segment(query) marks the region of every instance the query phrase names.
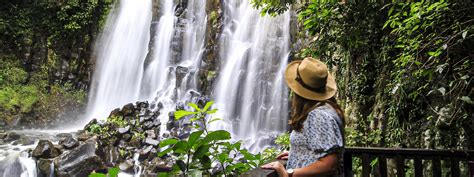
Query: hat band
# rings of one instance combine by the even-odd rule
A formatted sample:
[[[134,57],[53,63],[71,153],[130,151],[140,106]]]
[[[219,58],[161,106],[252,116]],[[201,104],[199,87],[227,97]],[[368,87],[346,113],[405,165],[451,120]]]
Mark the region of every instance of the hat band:
[[[326,84],[324,84],[319,87],[313,87],[306,84],[305,84],[300,75],[299,70],[299,65],[296,70],[297,72],[297,77],[295,79],[300,85],[309,90],[316,92],[325,92],[326,88]],[[325,79],[326,81],[327,77],[327,75]]]

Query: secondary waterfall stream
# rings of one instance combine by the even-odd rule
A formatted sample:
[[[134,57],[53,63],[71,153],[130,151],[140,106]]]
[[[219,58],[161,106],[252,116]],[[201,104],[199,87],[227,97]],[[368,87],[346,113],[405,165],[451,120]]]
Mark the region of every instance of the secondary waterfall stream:
[[[139,96],[142,75],[144,70],[143,65],[147,50],[148,42],[150,37],[149,32],[151,21],[151,0],[142,0],[138,1],[130,0],[121,0],[118,7],[114,7],[107,20],[104,31],[96,44],[97,62],[89,98],[88,110],[87,116],[103,119],[107,117],[109,112],[119,106],[138,100]]]
[[[233,132],[237,139],[245,140],[258,149],[270,142],[263,140],[270,134],[280,133],[286,129],[286,123],[288,112],[287,90],[283,78],[283,72],[287,62],[290,49],[289,44],[290,40],[289,31],[290,12],[274,17],[266,16],[262,17],[258,11],[252,8],[249,2],[226,0],[225,5],[225,25],[221,42],[222,69],[215,87],[215,99],[221,114],[225,119],[225,124],[217,126]]]

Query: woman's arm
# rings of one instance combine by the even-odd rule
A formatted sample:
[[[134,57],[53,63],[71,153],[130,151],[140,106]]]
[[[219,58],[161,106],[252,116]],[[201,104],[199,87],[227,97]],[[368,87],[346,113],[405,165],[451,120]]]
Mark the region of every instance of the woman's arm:
[[[294,169],[294,171],[292,175],[292,177],[307,177],[322,176],[333,173],[337,168],[338,158],[336,153],[332,153],[307,166],[302,168]],[[279,175],[279,177],[287,177],[289,176],[284,167],[281,163],[277,162],[272,162],[261,167],[263,168],[270,169],[274,169]]]
[[[333,153],[328,155],[309,165],[302,168],[294,169],[294,173],[293,173],[292,177],[313,177],[319,175],[323,176],[335,172],[337,169],[338,157],[336,153]]]

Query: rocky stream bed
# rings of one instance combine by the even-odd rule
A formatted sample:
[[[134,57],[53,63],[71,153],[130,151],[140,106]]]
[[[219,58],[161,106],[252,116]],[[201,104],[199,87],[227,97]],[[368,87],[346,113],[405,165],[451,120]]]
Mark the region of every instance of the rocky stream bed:
[[[36,131],[0,131],[0,165],[6,169],[2,174],[11,174],[14,170],[19,176],[23,173],[35,173],[35,169],[25,170],[26,166],[36,165],[36,172],[38,176],[56,176],[60,177],[73,176],[87,176],[93,171],[105,173],[110,167],[118,167],[122,173],[131,174],[141,174],[141,176],[156,176],[160,172],[170,172],[175,159],[168,155],[161,157],[156,156],[160,151],[159,144],[161,139],[170,138],[183,139],[188,137],[191,131],[190,124],[183,121],[174,121],[170,112],[170,121],[166,125],[166,130],[161,130],[162,125],[158,117],[160,113],[155,108],[160,106],[151,105],[147,102],[129,103],[120,109],[113,110],[105,122],[94,119],[87,124],[83,130],[67,133]],[[25,165],[21,158],[30,160],[29,165]],[[15,153],[16,157],[8,157]]]

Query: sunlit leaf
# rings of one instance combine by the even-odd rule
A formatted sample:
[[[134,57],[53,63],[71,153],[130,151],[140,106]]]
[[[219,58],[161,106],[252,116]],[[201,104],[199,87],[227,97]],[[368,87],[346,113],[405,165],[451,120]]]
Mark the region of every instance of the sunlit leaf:
[[[194,103],[191,102],[187,104],[189,106],[193,108],[197,111],[201,111],[201,109]]]
[[[198,131],[191,133],[188,140],[189,144],[193,145],[198,138],[202,135],[204,131],[203,130],[199,130],[201,131]]]
[[[167,154],[173,150],[172,148],[167,148],[169,149],[166,149],[162,151],[157,154],[158,157],[161,157]]]
[[[108,177],[117,177],[117,176],[120,171],[120,169],[115,167],[111,168],[108,170]]]
[[[203,139],[203,143],[207,143],[212,141],[227,140],[231,138],[231,137],[230,133],[224,130],[218,130],[216,131],[211,132]]]
[[[207,123],[211,123],[219,120],[222,120],[222,118],[213,118]]]
[[[463,96],[459,99],[469,104],[474,104],[474,103],[471,99],[471,98],[467,96]]]
[[[217,112],[219,110],[217,109],[213,109],[206,112],[208,114],[213,114]]]
[[[178,141],[178,140],[171,138],[170,139],[166,139],[160,142],[159,145],[160,148],[170,145],[176,144]]]
[[[202,111],[205,112],[213,105],[214,101],[211,101],[207,102]]]
[[[108,177],[104,174],[100,173],[93,173],[89,174],[89,177]]]
[[[183,110],[178,110],[174,112],[175,119],[178,120],[185,116],[192,115],[196,114],[196,112],[187,111]]]

